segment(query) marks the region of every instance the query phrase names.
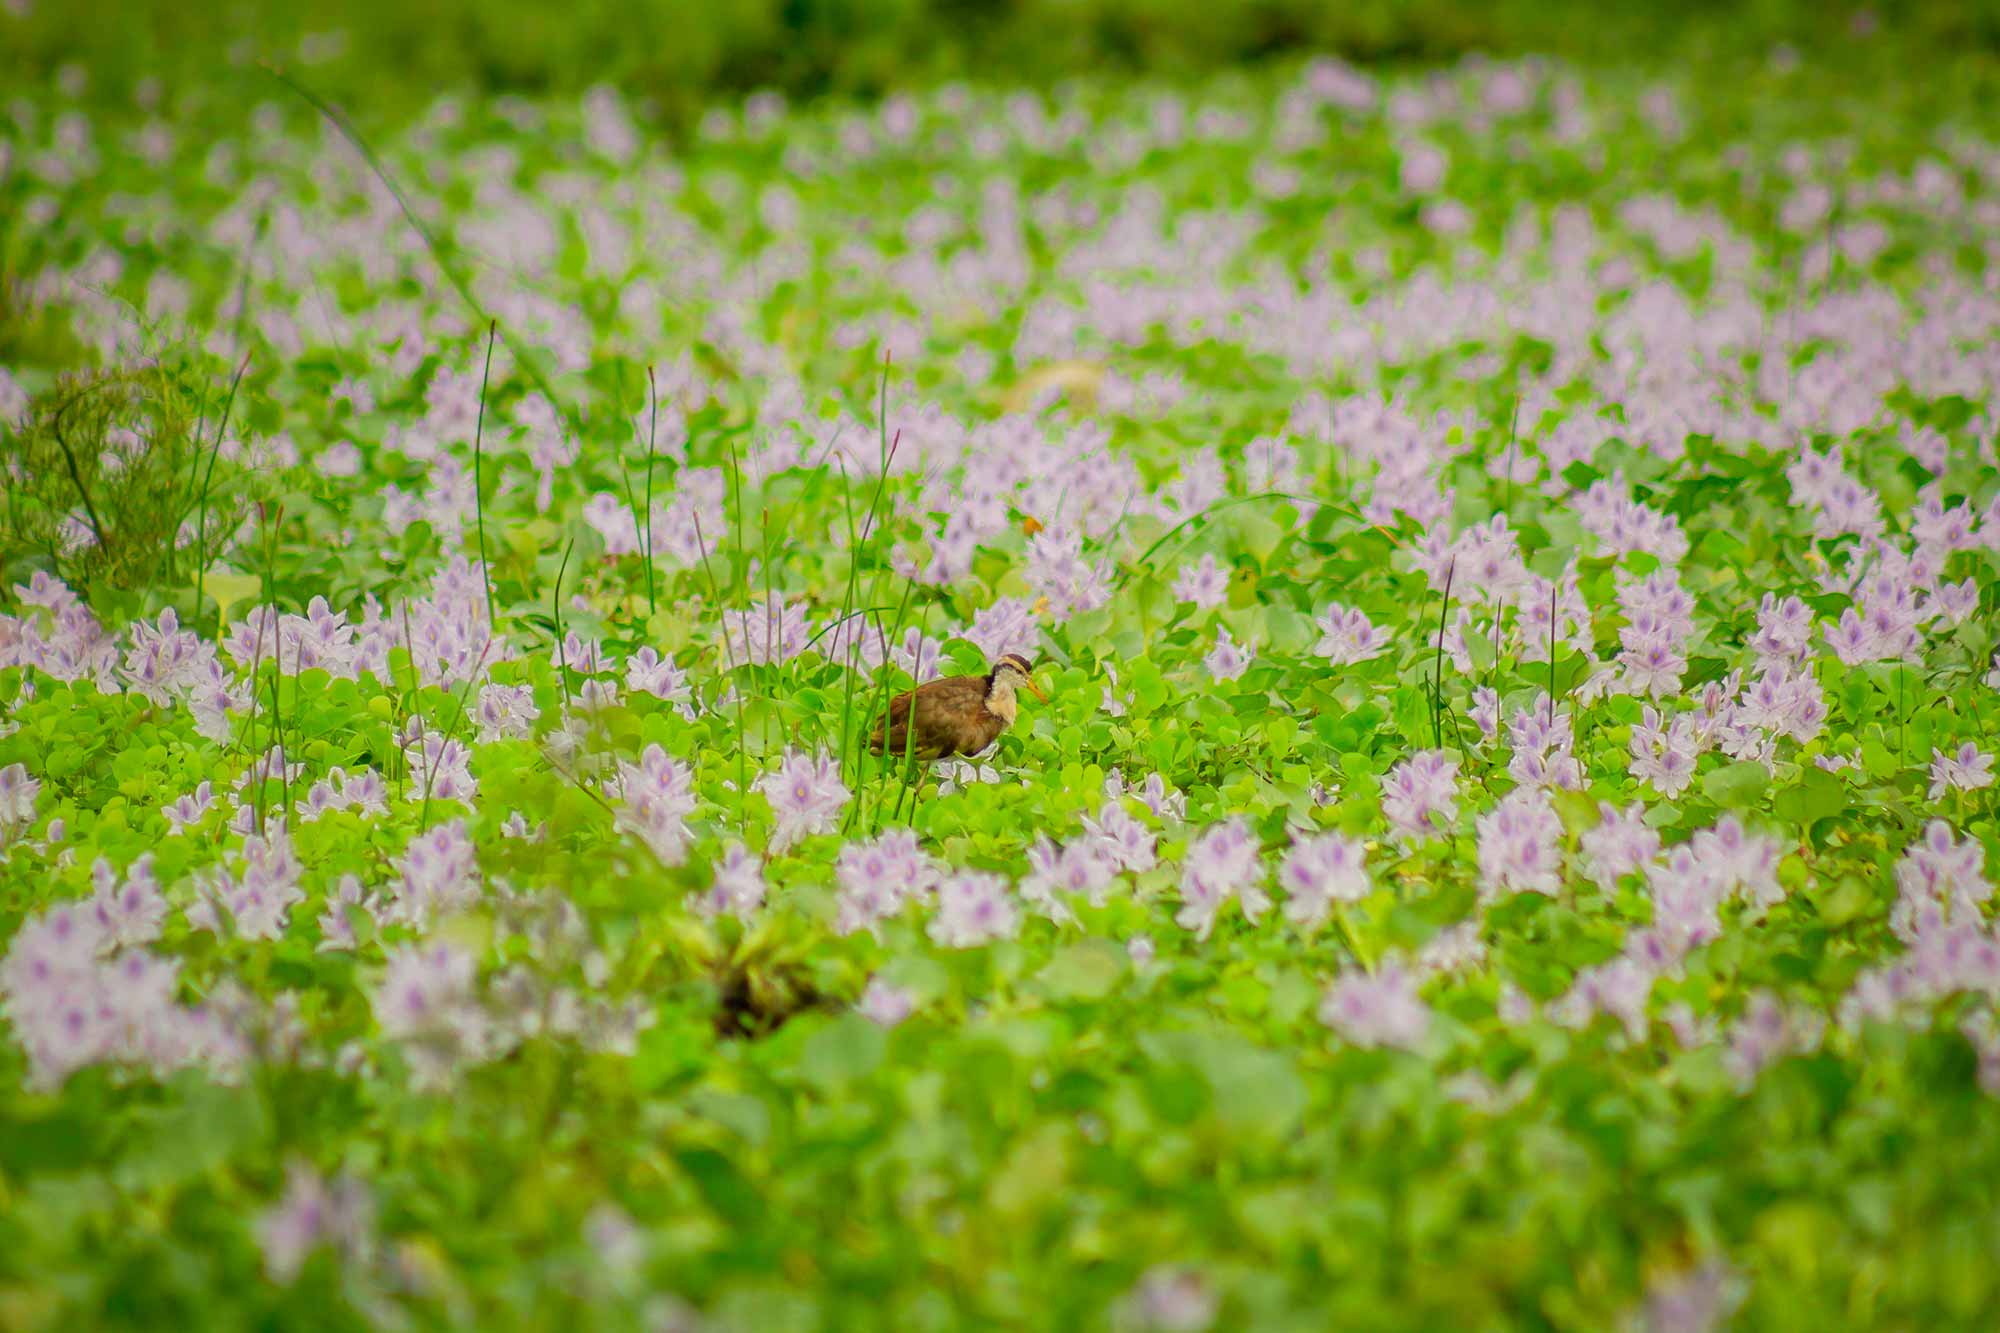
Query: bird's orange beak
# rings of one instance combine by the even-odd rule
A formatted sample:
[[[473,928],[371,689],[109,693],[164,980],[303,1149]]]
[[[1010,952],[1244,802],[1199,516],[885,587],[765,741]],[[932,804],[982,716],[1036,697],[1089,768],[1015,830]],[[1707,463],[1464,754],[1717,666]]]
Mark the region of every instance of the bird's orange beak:
[[[1049,702],[1048,698],[1038,686],[1033,682],[1032,678],[1024,677],[1024,683],[1027,689],[1040,701],[1045,705]]]

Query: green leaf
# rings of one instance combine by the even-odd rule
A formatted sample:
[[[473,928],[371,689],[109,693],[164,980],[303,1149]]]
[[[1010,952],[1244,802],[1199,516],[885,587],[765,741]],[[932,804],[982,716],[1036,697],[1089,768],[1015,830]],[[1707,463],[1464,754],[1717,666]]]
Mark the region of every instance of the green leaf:
[[[754,1185],[728,1156],[710,1148],[687,1148],[674,1153],[675,1161],[692,1181],[703,1198],[724,1221],[741,1229],[757,1224],[765,1211],[764,1202]]]
[[[1281,759],[1290,754],[1300,728],[1296,718],[1280,716],[1269,720],[1265,725],[1264,729],[1271,756]]]
[[[1479,630],[1468,628],[1464,633],[1464,642],[1476,675],[1485,673],[1492,667],[1497,659],[1496,648],[1490,636]]]
[[[988,1195],[993,1211],[1003,1218],[1018,1218],[1029,1214],[1059,1197],[1069,1173],[1070,1162],[1069,1133],[1062,1125],[1048,1121],[1020,1140],[994,1173]]]
[[[872,1073],[881,1063],[886,1050],[887,1036],[879,1024],[859,1014],[848,1012],[813,1034],[805,1041],[798,1060],[798,1072],[805,1079],[823,1089],[834,1088]]]
[[[1769,781],[1768,772],[1762,764],[1755,761],[1740,761],[1729,764],[1710,773],[1703,779],[1702,790],[1709,800],[1724,808],[1742,809],[1754,805],[1762,795]]]
[[[1108,995],[1127,970],[1127,960],[1123,950],[1109,940],[1092,938],[1061,948],[1036,977],[1037,983],[1050,998],[1061,1000],[1099,1000]]]
[[[1236,1036],[1195,1032],[1157,1032],[1142,1035],[1141,1046],[1151,1058],[1163,1064],[1179,1064],[1195,1070],[1209,1087],[1215,1118],[1235,1133],[1275,1141],[1301,1121],[1309,1101],[1305,1085],[1287,1055],[1250,1046]]]
[[[1412,685],[1404,685],[1397,690],[1394,699],[1394,719],[1397,728],[1409,745],[1420,748],[1431,746],[1435,738],[1431,706],[1422,688]]]
[[[202,1075],[186,1075],[173,1080],[178,1097],[165,1105],[135,1114],[137,1133],[123,1148],[114,1175],[122,1188],[137,1190],[166,1187],[194,1179],[244,1153],[257,1151],[272,1132],[267,1106],[253,1088],[213,1084]]]
[[[1781,817],[1805,826],[1840,813],[1848,806],[1848,793],[1846,785],[1837,775],[1815,767],[1805,768],[1797,781],[1778,792],[1773,803],[1774,810]]]
[[[1870,737],[1862,745],[1862,765],[1870,776],[1880,780],[1890,779],[1899,771],[1900,764],[1897,758],[1878,738]]]
[[[1271,517],[1269,503],[1243,504],[1239,509],[1235,526],[1244,549],[1255,558],[1260,565],[1267,565],[1271,556],[1286,535],[1286,530]]]
[[[202,580],[203,593],[217,604],[219,618],[226,623],[231,608],[238,603],[255,597],[262,588],[261,576],[239,573],[220,565],[206,572]]]

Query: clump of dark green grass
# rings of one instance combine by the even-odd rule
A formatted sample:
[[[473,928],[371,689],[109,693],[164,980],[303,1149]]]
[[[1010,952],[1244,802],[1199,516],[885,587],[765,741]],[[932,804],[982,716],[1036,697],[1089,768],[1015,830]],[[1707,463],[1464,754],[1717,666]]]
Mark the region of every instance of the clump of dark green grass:
[[[198,528],[214,539],[238,527],[246,500],[233,481],[216,488],[215,459],[225,424],[216,412],[204,413],[201,396],[188,377],[160,364],[71,372],[31,401],[26,418],[16,429],[0,429],[0,475],[6,479],[0,509],[0,567],[12,578],[39,567],[91,591],[182,586],[212,553],[186,535]]]

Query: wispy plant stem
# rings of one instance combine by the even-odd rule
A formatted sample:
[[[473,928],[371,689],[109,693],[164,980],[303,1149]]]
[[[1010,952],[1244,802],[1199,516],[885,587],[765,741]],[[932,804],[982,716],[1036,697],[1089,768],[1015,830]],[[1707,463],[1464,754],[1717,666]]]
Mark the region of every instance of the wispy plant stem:
[[[236,395],[249,361],[249,353],[245,352],[233,378],[219,418],[215,441],[209,452],[208,461],[199,489],[194,616],[200,617],[205,571],[208,560],[206,545],[206,519],[209,495],[215,464],[225,433]],[[217,629],[220,635],[222,610],[219,603]]]
[[[475,503],[481,568],[488,618],[487,634],[490,641],[496,624],[489,557],[484,526],[483,451],[483,423],[494,342],[497,336],[497,320],[489,321],[489,332],[484,359],[474,443],[475,465]]]
[[[572,535],[565,546],[551,598],[551,618],[553,622],[559,674],[559,684],[563,695],[565,712],[569,712],[571,706],[566,657],[566,637],[562,621],[561,591],[567,567],[573,550],[574,540]]]
[[[1433,700],[1434,741],[1437,748],[1442,748],[1442,665],[1444,653],[1444,644],[1451,591],[1455,575],[1455,556],[1448,566],[1440,612],[1440,618],[1434,663]]]
[[[656,378],[653,366],[649,365],[647,371],[650,407],[646,462],[645,518],[642,533],[646,571],[649,619],[657,614],[652,518],[658,402]]]
[[[65,461],[66,469],[80,498],[97,542],[101,548],[105,542],[105,530],[80,471],[79,465],[63,431],[63,417],[84,396],[79,394],[65,401],[52,417],[52,432]]]
[[[318,111],[351,145],[394,198],[409,225],[418,233],[446,278],[478,318],[493,322],[447,254],[446,246],[420,218],[397,183],[389,175],[377,155],[338,109],[272,64],[264,64],[266,71]],[[573,430],[580,430],[583,423],[566,406],[546,376],[510,335],[508,344],[517,364],[556,409],[564,414]]]
[[[849,746],[853,738],[852,716],[855,678],[858,659],[859,635],[850,624],[858,579],[860,554],[854,517],[851,484],[843,460],[839,465],[842,482],[843,507],[849,538],[849,566],[839,619],[835,623],[841,626],[845,635],[843,670],[843,692],[839,763],[843,781],[858,785],[858,756],[854,771],[849,770]]]
[[[729,437],[732,488],[734,499],[734,531],[738,548],[738,560],[743,570],[742,598],[746,611],[743,623],[745,664],[748,665],[750,628],[747,610],[749,599],[749,577],[747,553],[743,528],[742,476],[740,456],[734,435]],[[736,692],[738,777],[737,787],[741,814],[747,814],[747,732],[744,717],[743,691],[739,687]],[[726,619],[723,631],[727,640]]]

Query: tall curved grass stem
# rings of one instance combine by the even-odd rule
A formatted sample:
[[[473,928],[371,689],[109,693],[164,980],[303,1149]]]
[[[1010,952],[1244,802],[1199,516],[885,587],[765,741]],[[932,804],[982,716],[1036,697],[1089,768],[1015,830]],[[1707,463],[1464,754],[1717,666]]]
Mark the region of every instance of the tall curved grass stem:
[[[497,335],[497,320],[489,321],[489,331],[484,360],[475,433],[475,500],[482,578],[488,615],[488,639],[493,638],[496,622],[489,558],[484,525],[483,459],[483,424],[494,341]]]
[[[206,520],[209,494],[215,465],[240,383],[249,363],[250,355],[247,351],[240,361],[219,417],[215,441],[209,452],[208,463],[200,485],[198,500],[199,512],[197,538],[195,600],[194,614],[196,619],[200,617],[204,578],[208,556],[206,546]],[[219,603],[217,633],[221,633],[221,608]]]
[[[448,255],[446,243],[423,222],[367,142],[337,108],[273,64],[265,63],[263,69],[319,112],[356,151],[396,201],[403,215],[425,244],[447,280],[479,320],[494,323]],[[583,434],[581,419],[568,407],[540,369],[511,334],[506,340],[515,360],[576,433]]]

